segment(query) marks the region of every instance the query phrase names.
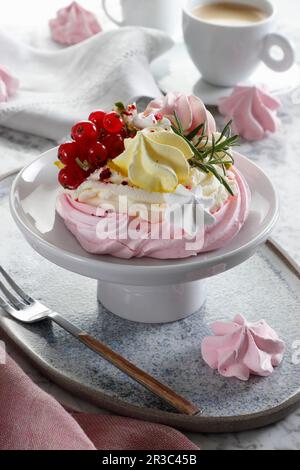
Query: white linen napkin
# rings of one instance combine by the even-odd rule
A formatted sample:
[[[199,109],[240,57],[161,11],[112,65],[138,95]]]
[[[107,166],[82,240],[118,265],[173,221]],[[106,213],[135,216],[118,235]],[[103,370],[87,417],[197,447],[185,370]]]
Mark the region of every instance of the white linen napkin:
[[[110,110],[115,101],[126,101],[135,96],[143,95],[152,97],[161,94],[150,72],[150,62],[170,48],[173,41],[161,31],[129,27],[98,34],[80,44],[56,51],[39,50],[17,41],[0,30],[0,63],[8,68],[20,81],[21,86],[18,94],[7,102],[0,104],[0,125],[59,141],[69,133],[72,125],[78,120],[87,119],[90,112],[98,107]]]

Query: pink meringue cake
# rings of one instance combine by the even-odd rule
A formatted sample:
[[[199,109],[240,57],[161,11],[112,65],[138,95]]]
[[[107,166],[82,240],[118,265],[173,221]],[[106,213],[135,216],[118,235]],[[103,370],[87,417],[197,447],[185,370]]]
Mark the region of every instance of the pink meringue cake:
[[[235,168],[232,147],[236,144],[237,136],[230,134],[230,122],[221,133],[217,132],[214,120],[199,98],[178,93],[170,93],[164,97],[152,101],[142,113],[138,113],[134,103],[126,107],[117,102],[113,112],[96,111],[90,114],[88,121],[83,121],[74,125],[71,133],[72,141],[59,146],[57,166],[60,170],[58,179],[63,188],[57,199],[57,210],[68,228],[86,251],[96,254],[107,254],[121,258],[148,257],[163,259],[176,259],[188,257],[223,247],[237,235],[247,218],[251,198],[249,188],[242,174]]]

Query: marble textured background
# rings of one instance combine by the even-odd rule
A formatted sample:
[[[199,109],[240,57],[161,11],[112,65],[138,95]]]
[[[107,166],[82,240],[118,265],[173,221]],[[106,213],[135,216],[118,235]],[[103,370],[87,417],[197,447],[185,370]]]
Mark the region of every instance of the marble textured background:
[[[299,189],[300,175],[300,100],[295,100],[296,95],[300,96],[299,92],[282,97],[283,106],[280,112],[282,124],[279,132],[260,142],[250,144],[243,141],[240,151],[260,165],[269,175],[277,187],[281,198],[281,216],[273,236],[288,252],[295,261],[300,263],[299,237],[300,225],[300,193]],[[244,433],[213,435],[188,435],[204,449],[300,449],[300,410],[280,423],[264,429]],[[14,8],[19,7],[21,2],[11,0],[1,13],[0,26],[23,37],[34,44],[40,43],[40,34],[44,29],[46,18],[50,17],[57,7],[67,2],[57,0],[50,2],[39,2],[32,0],[26,1],[27,22],[23,20],[25,14],[14,15]],[[0,128],[0,162],[5,171],[9,171],[16,162],[21,166],[53,146],[53,142],[33,136],[11,131],[5,128]],[[155,73],[162,87],[169,89],[176,87],[186,89],[186,80],[188,70],[188,83],[192,84],[197,81],[198,76],[183,48],[179,44],[181,63],[173,63],[174,52],[165,55],[158,64],[154,64]],[[94,407],[71,396],[51,383],[32,369],[25,359],[9,348],[12,354],[37,383],[64,403],[77,409],[94,410]],[[300,32],[297,24],[299,0],[288,0],[284,2],[277,0],[281,15],[281,29],[289,34],[296,44],[296,51],[300,45]],[[98,11],[104,25],[110,27],[99,7],[100,1],[81,1],[86,6]],[[43,3],[43,10],[40,15],[28,15],[31,6],[36,8]],[[300,61],[299,51],[296,60]]]

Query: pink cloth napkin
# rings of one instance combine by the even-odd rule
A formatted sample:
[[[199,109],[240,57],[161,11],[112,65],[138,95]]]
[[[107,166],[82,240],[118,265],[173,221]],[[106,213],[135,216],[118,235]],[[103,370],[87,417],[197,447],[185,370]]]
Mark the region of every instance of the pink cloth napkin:
[[[36,385],[32,381],[11,358],[7,356],[6,364],[0,364],[0,450],[94,450],[98,449],[109,450],[196,450],[199,448],[177,431],[166,426],[117,416],[77,413],[69,414],[55,399],[43,391]]]

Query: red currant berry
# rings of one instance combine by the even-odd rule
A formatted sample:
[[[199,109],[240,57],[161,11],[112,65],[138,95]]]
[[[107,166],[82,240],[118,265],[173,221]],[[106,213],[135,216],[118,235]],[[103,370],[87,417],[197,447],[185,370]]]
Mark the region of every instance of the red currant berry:
[[[128,132],[126,127],[124,126],[122,130],[120,131],[120,135],[121,135],[123,139],[128,138]]]
[[[98,136],[98,132],[96,127],[95,124],[90,121],[81,121],[76,124],[72,127],[71,134],[72,139],[76,142],[83,143],[95,140],[97,140]]]
[[[86,176],[84,172],[77,167],[73,165],[66,167],[59,172],[58,176],[58,180],[61,185],[65,188],[73,190],[75,189],[85,180]]]
[[[89,121],[93,122],[96,126],[98,130],[101,130],[103,127],[103,120],[106,114],[105,112],[101,110],[97,110],[97,111],[92,112],[89,117]]]
[[[103,128],[110,133],[116,133],[116,134],[120,132],[124,126],[124,122],[116,112],[107,113],[103,120]]]
[[[87,154],[87,159],[92,168],[96,169],[104,165],[106,162],[108,158],[108,153],[106,148],[102,143],[98,142],[96,142],[88,149]]]
[[[58,151],[58,157],[61,162],[65,165],[67,165],[74,162],[78,154],[78,151],[77,146],[75,142],[67,142],[60,145]]]
[[[102,142],[104,138],[108,135],[108,132],[106,130],[102,129],[99,131],[98,140],[98,141]]]
[[[70,183],[70,172],[66,169],[68,168],[64,168],[59,171],[58,178],[59,183],[65,188],[69,188],[68,187]]]
[[[106,179],[110,178],[111,174],[112,174],[110,169],[108,168],[106,168],[101,172],[99,177],[100,181],[106,180]]]
[[[108,152],[108,157],[112,159],[117,157],[118,156],[125,150],[124,143],[122,136],[119,134],[109,134],[103,139],[102,143],[106,148]]]

